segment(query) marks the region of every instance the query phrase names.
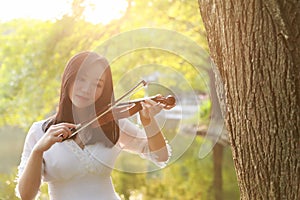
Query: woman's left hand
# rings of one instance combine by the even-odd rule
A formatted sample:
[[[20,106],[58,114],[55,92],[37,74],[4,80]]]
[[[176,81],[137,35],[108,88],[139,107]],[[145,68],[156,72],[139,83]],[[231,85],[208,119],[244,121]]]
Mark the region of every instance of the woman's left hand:
[[[150,99],[149,100],[145,100],[145,102],[141,102],[141,104],[143,108],[141,111],[139,111],[141,121],[143,125],[144,126],[148,125],[153,120],[154,116],[160,112],[163,109],[164,105],[165,104],[159,103],[158,103]]]

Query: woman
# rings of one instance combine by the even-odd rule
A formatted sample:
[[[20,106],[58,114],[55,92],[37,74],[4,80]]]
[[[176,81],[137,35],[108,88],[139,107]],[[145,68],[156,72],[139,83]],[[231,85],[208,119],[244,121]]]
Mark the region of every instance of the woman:
[[[115,120],[101,126],[95,122],[69,139],[72,133],[71,129],[76,129],[76,125],[91,118],[105,109],[107,105],[114,101],[112,77],[108,61],[103,57],[93,52],[81,52],[70,59],[66,66],[62,79],[60,99],[57,113],[49,119],[37,122],[32,125],[26,138],[20,164],[18,170],[17,194],[24,200],[34,199],[38,192],[42,180],[48,183],[49,193],[50,198],[56,200],[87,200],[100,199],[109,200],[120,199],[114,189],[110,176],[115,159],[122,150],[138,153],[141,157],[145,157],[152,161],[159,166],[163,166],[169,158],[169,153],[164,137],[153,117],[165,106],[150,100],[141,104],[143,108],[139,113],[144,130],[138,128],[127,119]]]

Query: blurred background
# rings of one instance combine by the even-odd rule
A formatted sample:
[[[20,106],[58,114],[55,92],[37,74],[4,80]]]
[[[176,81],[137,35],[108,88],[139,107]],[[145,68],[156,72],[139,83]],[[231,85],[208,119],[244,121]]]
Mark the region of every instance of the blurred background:
[[[26,134],[32,123],[45,118],[55,113],[59,95],[61,75],[69,58],[80,51],[93,50],[105,55],[109,59],[112,70],[116,96],[120,96],[141,79],[151,82],[148,87],[132,96],[132,98],[156,94],[175,95],[178,105],[170,111],[163,111],[158,117],[166,137],[173,149],[173,155],[168,166],[161,170],[144,170],[131,171],[132,164],[140,165],[140,158],[132,157],[126,154],[120,156],[112,176],[117,191],[123,199],[180,200],[212,200],[239,199],[239,192],[230,147],[228,143],[226,132],[222,127],[222,118],[217,104],[213,79],[213,66],[210,60],[205,31],[202,23],[197,0],[50,0],[16,0],[4,1],[0,0],[0,7],[0,161],[0,200],[16,200],[14,192],[15,178]],[[47,185],[43,184],[39,199],[47,199]],[[150,163],[144,163],[147,169],[152,169]],[[132,160],[129,164],[125,160]]]

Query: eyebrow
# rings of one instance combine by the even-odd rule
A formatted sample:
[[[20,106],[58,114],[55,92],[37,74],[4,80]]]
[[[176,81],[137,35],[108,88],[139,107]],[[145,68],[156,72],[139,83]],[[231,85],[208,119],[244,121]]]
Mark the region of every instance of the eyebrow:
[[[93,80],[93,81],[98,83],[99,82],[104,82],[103,78],[102,78],[104,74],[103,72],[100,77],[100,78],[99,80],[97,76],[96,79]],[[82,74],[83,77],[88,78],[90,77],[87,72],[86,72]]]
[[[97,77],[94,79],[98,81],[96,82],[101,81],[105,81],[102,79],[102,75],[101,74],[100,78]],[[82,77],[88,78],[91,76],[86,73],[85,73],[81,75],[84,76]]]

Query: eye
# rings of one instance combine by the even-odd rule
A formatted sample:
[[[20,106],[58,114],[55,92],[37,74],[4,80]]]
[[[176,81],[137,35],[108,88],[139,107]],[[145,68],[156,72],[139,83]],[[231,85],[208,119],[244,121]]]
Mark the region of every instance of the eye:
[[[83,77],[78,77],[78,81],[83,82],[85,81],[85,78]]]

